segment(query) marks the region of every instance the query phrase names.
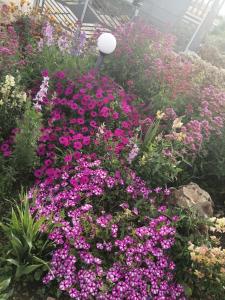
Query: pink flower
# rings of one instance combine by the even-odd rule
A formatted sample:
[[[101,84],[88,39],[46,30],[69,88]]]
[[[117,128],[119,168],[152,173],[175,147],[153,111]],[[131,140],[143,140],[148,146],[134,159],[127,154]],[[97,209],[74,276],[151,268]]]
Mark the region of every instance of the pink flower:
[[[94,128],[98,127],[97,126],[97,123],[94,121],[90,121],[90,126]]]
[[[73,155],[71,154],[69,154],[64,157],[64,161],[67,163],[72,161],[73,157]]]
[[[41,169],[38,169],[34,171],[34,173],[35,177],[40,178],[42,176],[43,172]]]
[[[107,107],[103,107],[100,111],[100,116],[107,118],[109,115],[109,108]]]
[[[82,156],[80,152],[78,152],[78,151],[74,153],[74,158],[77,160],[79,160],[81,157]]]
[[[70,107],[72,110],[77,110],[78,109],[78,105],[76,103],[72,103],[71,102]]]
[[[126,129],[130,128],[130,123],[128,121],[124,121],[120,124],[123,126],[121,127]]]
[[[80,183],[83,184],[87,184],[89,182],[89,178],[86,176],[82,176],[80,179]]]
[[[114,132],[114,135],[118,137],[122,137],[124,135],[124,131],[121,129],[117,128]]]
[[[78,118],[77,120],[77,124],[82,125],[85,123],[84,119],[82,118]]]
[[[76,179],[75,178],[71,178],[73,179],[70,179],[70,184],[74,187],[78,187],[78,184]]]
[[[89,145],[91,141],[90,136],[87,136],[83,138],[83,145]]]
[[[69,138],[64,136],[63,136],[59,138],[59,143],[66,147],[69,146],[70,142],[69,143]]]
[[[43,70],[41,73],[42,76],[44,77],[48,77],[49,75],[48,70]]]
[[[74,143],[73,146],[75,150],[81,150],[83,146],[82,147],[82,143],[77,141],[77,142]]]
[[[78,114],[80,115],[84,115],[85,114],[85,110],[81,108],[78,109]]]
[[[98,99],[103,97],[103,90],[102,89],[98,89],[96,93],[96,98],[98,98]]]
[[[59,79],[64,79],[65,77],[65,73],[63,71],[60,71],[56,72],[55,76]]]
[[[93,111],[90,113],[93,118],[95,118],[97,116],[97,112]]]

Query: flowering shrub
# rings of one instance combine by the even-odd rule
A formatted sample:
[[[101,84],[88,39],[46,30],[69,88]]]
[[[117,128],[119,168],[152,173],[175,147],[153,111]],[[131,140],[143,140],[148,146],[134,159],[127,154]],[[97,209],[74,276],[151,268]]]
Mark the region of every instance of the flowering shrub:
[[[38,18],[37,12],[32,14],[32,10],[27,7],[23,12],[23,9],[25,2],[21,0],[21,10],[13,3],[2,5],[0,9],[0,17],[1,21],[0,30],[0,76],[10,74],[14,75],[19,70],[23,70],[24,66],[28,63],[30,63],[30,56],[35,50],[35,46],[38,39],[40,39],[41,31],[43,24],[42,18]]]
[[[176,114],[174,112],[174,120],[171,127],[171,122],[167,122],[167,119],[169,111],[167,109],[166,113],[158,111],[155,120],[147,120],[142,121],[142,131],[144,134],[144,128],[147,122],[149,127],[140,146],[140,150],[135,161],[137,164],[135,168],[139,174],[149,182],[152,186],[161,185],[175,181],[178,175],[182,170],[182,164],[186,153],[183,135],[183,132],[177,132],[183,125],[179,118],[176,118]],[[164,125],[166,121],[167,125]]]
[[[210,231],[218,236],[211,235],[208,242],[208,245],[204,244],[200,246],[197,246],[190,242],[189,248],[191,259],[193,264],[192,267],[192,271],[194,274],[196,282],[195,289],[196,289],[195,294],[198,295],[204,295],[208,298],[212,298],[216,299],[223,296],[224,292],[225,282],[225,271],[224,267],[225,263],[225,249],[221,247],[220,243],[220,239],[218,235],[224,234],[225,230],[225,218],[212,218],[209,220],[213,223],[211,224]]]
[[[59,284],[59,289],[68,292],[71,298],[80,299],[89,299],[93,297],[97,299],[137,299],[151,297],[155,299],[183,299],[183,291],[181,286],[175,284],[173,277],[173,271],[175,267],[168,255],[168,251],[174,243],[175,231],[172,221],[167,217],[161,215],[161,211],[166,211],[165,206],[158,209],[154,208],[156,198],[163,198],[169,195],[169,190],[160,188],[151,190],[141,178],[131,169],[128,158],[131,148],[129,141],[135,134],[139,121],[134,99],[107,77],[97,78],[94,73],[86,74],[74,83],[66,79],[64,72],[59,72],[55,75],[54,86],[42,106],[43,113],[48,116],[46,126],[42,131],[38,151],[43,163],[41,167],[35,171],[36,181],[36,187],[30,192],[30,196],[35,195],[36,200],[33,209],[40,217],[51,218],[55,228],[50,232],[49,237],[57,247],[52,256],[50,272],[43,278],[46,284],[56,279]]]
[[[22,116],[25,106],[27,98],[26,93],[22,89],[19,83],[19,80],[10,75],[6,75],[3,82],[0,85],[0,138],[8,138],[9,135],[12,129],[16,127],[16,121]],[[10,118],[12,114],[15,118]]]
[[[49,47],[53,46],[58,48],[61,52],[62,54],[66,54],[65,53],[77,56],[81,54],[84,50],[84,48],[86,40],[86,36],[85,32],[79,32],[78,30],[73,34],[65,31],[57,32],[56,28],[48,21],[47,21],[43,27],[43,28],[42,32],[43,36],[38,43],[39,50],[42,50],[44,46],[45,47]]]
[[[202,299],[211,278],[210,291],[211,298],[220,297],[224,284],[223,269],[224,251],[217,243],[217,233],[209,238],[202,235],[206,233],[205,221],[198,219],[189,212],[180,210],[169,205],[170,186],[182,183],[194,175],[208,185],[212,177],[213,183],[220,181],[223,190],[224,167],[224,120],[225,97],[222,88],[224,75],[211,69],[194,59],[173,52],[173,37],[163,35],[154,29],[139,22],[126,24],[115,31],[118,45],[114,55],[106,57],[104,72],[111,75],[116,81],[90,70],[96,60],[95,55],[86,51],[89,46],[82,34],[69,35],[61,30],[49,18],[43,19],[38,15],[17,14],[16,8],[12,5],[1,8],[5,23],[1,25],[0,54],[0,129],[0,197],[4,199],[18,193],[21,185],[30,189],[31,213],[37,222],[43,224],[39,230],[54,246],[49,263],[50,268],[42,280],[54,297],[63,293],[75,299],[185,299],[184,294]],[[223,219],[214,221],[216,230],[223,231]],[[29,270],[33,269],[25,257],[23,262]],[[48,256],[41,257],[39,262],[49,260]],[[33,101],[25,100],[28,95]],[[9,13],[9,22],[5,22]],[[1,207],[6,204],[2,200]]]
[[[170,36],[165,36],[148,26],[139,22],[124,25],[115,32],[118,42],[118,46],[113,57],[106,66],[105,71],[114,77],[124,87],[142,98],[146,102],[145,113],[155,113],[158,109],[163,110],[172,108],[178,117],[183,116],[183,126],[181,129],[185,144],[190,146],[190,149],[194,152],[199,152],[203,147],[204,142],[208,140],[211,133],[219,133],[224,125],[224,97],[223,92],[216,87],[217,83],[215,78],[213,83],[215,86],[210,85],[203,70],[196,67],[194,59],[181,55],[177,55],[173,50],[173,41]],[[121,71],[121,65],[127,69]]]
[[[17,35],[13,27],[14,26],[3,27],[1,24],[0,31],[0,79],[4,73],[5,75],[5,72],[11,72],[12,68],[14,70],[15,65],[17,65],[21,63],[19,56],[19,43]]]
[[[166,113],[165,121],[171,124],[175,118],[181,118],[183,125],[172,134],[166,132],[170,141],[177,141],[186,146],[182,148],[182,163],[178,166],[184,170],[179,175],[179,183],[196,181],[218,199],[218,205],[223,206],[224,189],[223,184],[223,157],[224,147],[223,143],[224,129],[224,70],[216,68],[195,56],[177,55],[173,50],[173,42],[170,36],[163,35],[150,27],[139,22],[124,25],[115,32],[118,44],[115,54],[107,59],[104,71],[111,76],[131,93],[135,94],[143,99],[145,103],[141,108],[142,119],[153,117],[158,109]],[[156,151],[152,151],[152,158],[156,152],[153,164],[155,160],[163,163],[164,157],[158,154],[160,150],[155,146]],[[167,166],[170,170],[171,163]]]
[[[98,217],[92,213],[92,206],[87,204],[82,206],[78,209],[74,209],[68,213],[74,225],[71,228],[70,222],[55,230],[50,236],[59,245],[57,250],[53,254],[51,271],[44,279],[45,283],[55,278],[59,278],[60,282],[59,286],[61,290],[68,290],[71,298],[80,299],[89,299],[94,296],[97,299],[134,299],[147,298],[151,295],[155,299],[181,299],[182,288],[173,284],[173,271],[175,267],[166,254],[166,250],[172,245],[175,231],[166,217],[157,217],[142,223],[141,227],[135,226],[137,215],[128,209],[123,213],[119,213],[113,218],[111,214],[105,214]],[[71,243],[64,243],[65,232]],[[77,254],[72,256],[74,247]],[[61,268],[66,265],[68,268]]]
[[[38,158],[36,153],[37,143],[40,133],[40,129],[42,121],[40,114],[34,110],[28,98],[24,110],[18,120],[10,120],[11,114],[9,120],[16,122],[17,127],[10,131],[10,135],[0,143],[0,194],[1,200],[5,199],[7,197],[11,197],[16,196],[22,185],[25,188],[31,185],[31,182],[33,178],[33,171],[38,162]],[[0,201],[4,208],[8,207],[5,202],[6,201]]]
[[[191,77],[191,64],[173,52],[173,48],[174,40],[172,36],[166,36],[149,26],[140,22],[127,24],[118,28],[115,33],[117,39],[118,45],[114,55],[111,59],[106,67],[106,71],[119,83],[124,87],[129,89],[147,102],[151,102],[151,108],[162,109],[162,105],[166,105],[173,99],[182,94],[187,93],[190,87]],[[157,101],[154,101],[155,97]]]

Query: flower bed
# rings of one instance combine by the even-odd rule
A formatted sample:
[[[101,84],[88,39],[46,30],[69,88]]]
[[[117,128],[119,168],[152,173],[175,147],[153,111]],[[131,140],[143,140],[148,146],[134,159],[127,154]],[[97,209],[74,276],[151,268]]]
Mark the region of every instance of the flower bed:
[[[11,200],[20,198],[11,213],[5,208],[0,225],[5,240],[2,244],[0,268],[0,299],[9,299],[21,293],[24,287],[36,289],[34,297],[44,299],[49,295],[61,299],[141,299],[169,300],[174,299],[220,299],[224,291],[224,250],[219,245],[219,236],[224,233],[224,219],[203,219],[193,212],[174,206],[171,196],[173,188],[197,177],[199,183],[209,188],[212,175],[214,192],[224,177],[223,163],[224,108],[225,102],[223,87],[213,78],[205,76],[194,61],[173,52],[172,39],[141,23],[131,23],[117,29],[116,34],[118,45],[114,55],[107,58],[103,69],[96,73],[94,66],[96,59],[91,43],[85,42],[84,35],[74,37],[60,30],[50,21],[38,16],[19,14],[10,7],[4,6],[2,14],[13,13],[9,23],[2,23],[0,49],[8,63],[0,60],[0,180],[1,208],[5,198]],[[211,170],[211,162],[215,164],[216,176]],[[202,180],[202,172],[210,170]],[[211,229],[215,234],[208,234],[207,228]],[[18,197],[22,187],[23,193]],[[207,253],[208,259],[202,257]]]

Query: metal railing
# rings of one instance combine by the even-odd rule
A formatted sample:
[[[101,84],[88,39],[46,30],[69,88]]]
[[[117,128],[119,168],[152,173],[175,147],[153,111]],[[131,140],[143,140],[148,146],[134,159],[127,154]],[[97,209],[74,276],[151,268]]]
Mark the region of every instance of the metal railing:
[[[85,31],[88,37],[92,36],[96,28],[101,29],[105,31],[110,31],[119,25],[123,24],[128,21],[129,21],[129,17],[125,15],[119,16],[112,15],[107,7],[102,0],[40,0],[36,0],[35,6],[43,13],[48,12],[48,15],[52,16],[62,27],[68,30],[73,31],[79,27],[80,30]]]

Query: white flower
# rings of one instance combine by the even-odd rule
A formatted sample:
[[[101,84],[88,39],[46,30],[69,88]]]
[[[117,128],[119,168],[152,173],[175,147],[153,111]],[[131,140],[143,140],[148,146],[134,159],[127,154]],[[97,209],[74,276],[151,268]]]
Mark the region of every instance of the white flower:
[[[6,85],[12,87],[16,86],[15,85],[15,80],[13,76],[11,75],[6,75],[5,82]]]
[[[172,128],[175,129],[180,128],[184,125],[183,124],[181,121],[183,117],[184,116],[177,118],[173,121],[173,122]]]
[[[166,114],[161,111],[157,111],[156,116],[156,118],[160,120],[161,119],[165,116],[165,115]]]
[[[139,149],[137,145],[138,144],[134,144],[134,145],[131,151],[128,156],[128,159],[127,159],[130,165],[132,162],[138,154],[139,153]]]
[[[41,110],[41,105],[43,102],[45,97],[47,96],[49,84],[49,79],[51,79],[47,76],[44,76],[43,79],[42,83],[40,87],[40,89],[36,95],[36,97],[34,99],[35,105],[34,105],[36,109]]]

